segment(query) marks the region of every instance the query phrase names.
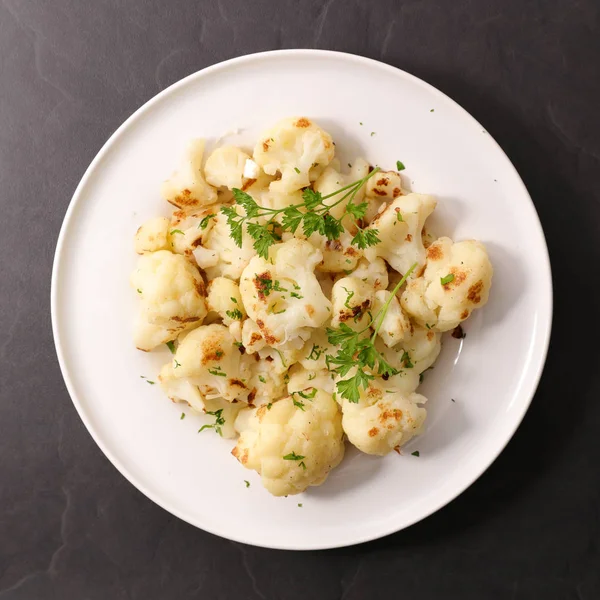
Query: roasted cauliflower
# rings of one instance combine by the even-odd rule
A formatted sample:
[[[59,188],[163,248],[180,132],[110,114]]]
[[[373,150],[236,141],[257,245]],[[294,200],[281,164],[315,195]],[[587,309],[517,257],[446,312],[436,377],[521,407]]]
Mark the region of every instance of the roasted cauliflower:
[[[281,399],[269,406],[265,405],[257,409],[244,409],[235,421],[240,437],[232,453],[243,466],[260,474],[264,487],[275,496],[283,496],[301,493],[310,486],[322,484],[331,470],[341,462],[344,454],[343,432],[339,407],[329,394],[313,389],[302,396],[298,394]]]

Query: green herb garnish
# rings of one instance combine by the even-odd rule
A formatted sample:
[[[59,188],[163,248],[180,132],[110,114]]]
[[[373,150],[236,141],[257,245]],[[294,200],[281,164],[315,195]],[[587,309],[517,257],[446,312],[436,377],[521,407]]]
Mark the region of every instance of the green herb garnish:
[[[222,437],[222,427],[225,423],[225,419],[222,417],[223,409],[219,409],[215,411],[207,411],[206,414],[210,415],[215,417],[215,423],[203,425],[198,431],[198,433],[202,432],[203,430],[213,428]]]
[[[395,287],[386,302],[377,314],[365,328],[359,331],[355,331],[342,321],[337,329],[327,328],[328,343],[339,347],[336,356],[326,355],[327,367],[344,378],[353,368],[357,367],[356,373],[352,377],[339,381],[336,386],[338,393],[344,398],[353,403],[358,403],[360,399],[360,388],[366,389],[375,376],[363,369],[367,368],[381,376],[387,377],[395,375],[399,372],[387,362],[383,356],[375,347],[376,338],[392,300],[418,264],[414,263]],[[370,337],[365,338],[361,336],[375,323],[374,332]]]
[[[224,377],[228,376],[222,371],[221,367],[218,367],[214,369],[208,369],[208,372],[213,375],[216,376]]]
[[[354,293],[356,292],[347,290],[348,289],[343,286],[341,287],[346,291],[347,295],[344,305],[344,306],[349,309],[353,309],[352,308],[349,304],[350,299],[356,294]]]
[[[411,453],[412,456],[418,457],[420,456],[420,452],[418,450]]]
[[[446,276],[441,278],[440,280],[442,285],[445,285],[450,283],[455,279],[455,275],[451,273]]]
[[[265,383],[266,383],[266,379],[261,375],[259,375],[258,378],[260,382]]]
[[[282,238],[276,230],[296,232],[301,225],[304,236],[308,237],[316,232],[324,236],[329,240],[338,240],[345,227],[342,222],[347,216],[358,230],[351,243],[362,249],[380,242],[375,229],[363,230],[357,222],[365,216],[368,204],[365,202],[357,205],[352,202],[363,185],[381,169],[377,168],[361,179],[325,196],[310,188],[306,188],[302,195],[303,202],[279,209],[274,209],[260,206],[250,195],[234,187],[233,192],[236,205],[242,208],[245,214],[238,214],[236,206],[221,207],[221,210],[227,219],[232,238],[238,247],[242,247],[243,227],[247,227],[248,234],[254,239],[253,247],[262,258],[268,258],[268,248]],[[344,212],[339,219],[332,216],[331,208],[345,202]],[[329,206],[324,201],[341,193],[341,197]],[[265,225],[254,220],[261,217],[268,219]],[[281,224],[276,220],[277,215],[282,215]]]
[[[405,165],[400,161],[398,160],[396,163],[397,171],[401,171],[405,169]]]
[[[180,420],[183,420],[185,417],[186,416],[184,412],[182,412],[180,418]]]
[[[249,488],[250,486],[250,482],[246,480],[244,480],[244,481],[246,488]]]
[[[295,172],[299,174],[301,173],[299,172],[301,172],[299,168],[295,167],[294,168]]]
[[[175,354],[175,345],[174,341],[168,341],[166,344],[168,348],[172,354]]]
[[[233,320],[241,320],[243,319],[243,315],[241,311],[240,310],[236,308],[237,309],[226,311],[226,315],[232,319]]]
[[[209,220],[216,217],[217,215],[213,213],[212,213],[202,218],[198,226],[201,230],[205,230],[207,228]]]
[[[295,461],[299,461],[303,460],[306,456],[296,454],[295,452],[292,452],[282,457],[284,460]]]
[[[303,402],[299,401],[296,400],[292,394],[293,405],[299,408],[303,411],[305,411],[305,406]]]
[[[170,235],[179,234],[184,235],[184,232],[182,230],[178,229],[175,229],[170,232]]]
[[[319,347],[321,346],[319,346],[315,344],[314,343],[310,353],[307,358],[307,360],[318,360],[323,352],[325,350]]]

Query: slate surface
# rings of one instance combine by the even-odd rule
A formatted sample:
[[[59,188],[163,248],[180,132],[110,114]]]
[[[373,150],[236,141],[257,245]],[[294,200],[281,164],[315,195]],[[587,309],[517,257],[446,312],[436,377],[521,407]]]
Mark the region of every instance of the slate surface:
[[[396,598],[435,599],[596,599],[600,597],[600,380],[597,313],[599,285],[597,237],[600,223],[600,4],[595,0],[326,1],[272,0],[169,1],[119,0],[1,0],[0,5],[0,413],[0,600],[175,598],[264,599]],[[263,49],[314,47],[351,51],[401,67],[440,88],[470,111],[502,145],[519,170],[534,199],[548,239],[555,278],[555,324],[549,360],[539,391],[521,428],[500,458],[476,484],[444,510],[408,530],[363,546],[327,552],[293,553],[256,549],[213,537],[172,517],[140,494],[110,465],[84,429],[65,390],[54,353],[49,316],[49,287],[52,259],[60,224],[75,186],[97,151],[120,123],[151,96],[187,74],[224,59]]]

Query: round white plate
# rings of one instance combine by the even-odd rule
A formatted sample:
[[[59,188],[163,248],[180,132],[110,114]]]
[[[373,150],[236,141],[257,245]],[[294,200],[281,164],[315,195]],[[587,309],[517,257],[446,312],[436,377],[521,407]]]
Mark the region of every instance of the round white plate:
[[[294,50],[258,54],[227,61],[185,78],[149,101],[119,128],[93,161],[74,194],[59,237],[52,282],[53,331],[62,372],[76,408],[95,441],[120,472],[153,501],[189,523],[221,536],[255,545],[289,549],[320,549],[355,544],[395,532],[430,515],[462,492],[491,464],[517,428],[532,398],[544,364],[551,328],[552,294],[549,260],[542,229],[527,191],[509,160],[483,127],[444,94],[405,72],[362,57],[324,51]],[[332,134],[343,165],[358,155],[389,169],[400,159],[406,166],[405,177],[415,191],[435,194],[440,199],[434,222],[436,232],[458,239],[475,238],[486,242],[495,270],[489,305],[468,319],[464,343],[445,336],[443,354],[421,389],[429,399],[426,431],[402,451],[380,459],[351,451],[323,486],[294,497],[272,498],[262,487],[255,473],[245,470],[229,453],[233,444],[209,432],[196,433],[204,418],[166,400],[158,385],[149,385],[142,375],[154,380],[161,365],[169,359],[168,349],[148,354],[135,350],[130,332],[137,298],[127,282],[136,260],[131,241],[136,228],[150,216],[170,213],[159,195],[159,185],[174,169],[188,139],[201,136],[213,141],[230,131],[227,142],[252,146],[260,131],[281,117],[306,114]]]

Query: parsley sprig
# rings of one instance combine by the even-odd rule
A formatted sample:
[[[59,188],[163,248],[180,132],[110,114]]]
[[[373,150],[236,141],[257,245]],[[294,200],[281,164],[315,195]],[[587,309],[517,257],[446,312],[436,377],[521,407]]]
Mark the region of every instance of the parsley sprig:
[[[254,239],[253,247],[262,258],[268,258],[268,248],[281,239],[280,231],[289,231],[294,233],[301,227],[306,238],[316,232],[332,241],[338,239],[345,229],[342,221],[347,217],[353,222],[357,229],[351,243],[361,249],[380,243],[377,230],[359,227],[358,221],[364,217],[368,206],[367,201],[357,204],[353,202],[358,192],[368,180],[380,170],[378,166],[363,178],[324,196],[319,192],[307,187],[302,194],[303,202],[279,209],[261,207],[248,193],[236,188],[232,189],[236,205],[222,207],[221,211],[226,216],[232,238],[238,247],[242,247],[243,227],[247,227],[248,234]],[[332,208],[346,201],[342,216],[336,219],[330,212]],[[330,205],[324,201],[339,194],[343,195]],[[237,206],[242,207],[245,214],[238,214]],[[255,219],[267,219],[264,224]],[[275,218],[281,215],[281,223]]]
[[[350,378],[340,380],[337,384],[337,391],[342,397],[353,403],[358,403],[360,399],[360,388],[366,389],[370,381],[376,378],[373,372],[385,378],[398,374],[399,370],[389,364],[384,357],[375,347],[376,337],[381,327],[392,300],[418,264],[414,263],[395,287],[387,301],[367,326],[359,331],[355,331],[342,321],[337,329],[327,327],[327,332],[329,343],[339,347],[336,356],[326,355],[327,368],[344,378],[353,368],[357,367],[356,373]],[[406,352],[402,360],[403,368],[409,368],[413,366]],[[374,323],[373,334],[367,337],[363,335]]]

